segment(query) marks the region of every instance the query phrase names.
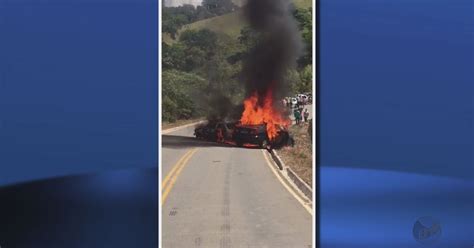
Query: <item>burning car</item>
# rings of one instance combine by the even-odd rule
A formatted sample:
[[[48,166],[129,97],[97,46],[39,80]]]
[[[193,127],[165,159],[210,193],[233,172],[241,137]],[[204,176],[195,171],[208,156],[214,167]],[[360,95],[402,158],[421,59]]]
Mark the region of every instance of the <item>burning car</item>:
[[[237,146],[242,146],[245,144],[252,144],[260,146],[262,148],[266,148],[269,143],[269,139],[267,134],[265,125],[237,125],[234,131],[233,139],[236,143]]]
[[[291,142],[291,138],[288,132],[288,128],[291,123],[291,121],[286,113],[274,103],[273,105],[273,93],[270,88],[263,97],[260,96],[255,92],[245,99],[243,103],[244,109],[240,118],[240,122],[236,127],[234,131],[234,140],[239,147],[246,143],[255,144],[263,148],[274,148],[283,146],[288,144]]]
[[[195,137],[199,139],[204,139],[208,140],[217,141],[218,137],[218,129],[222,129],[223,133],[224,139],[230,139],[232,138],[232,134],[235,126],[235,123],[229,122],[218,121],[216,122],[210,122],[206,124],[199,126],[195,128],[194,133]]]
[[[292,143],[292,140],[288,132],[285,128],[281,127],[277,127],[277,131],[276,135],[272,138],[270,138],[267,132],[267,124],[249,125],[239,124],[234,128],[233,139],[237,146],[243,146],[244,144],[248,144],[257,145],[261,148],[265,148],[270,149],[285,146]]]

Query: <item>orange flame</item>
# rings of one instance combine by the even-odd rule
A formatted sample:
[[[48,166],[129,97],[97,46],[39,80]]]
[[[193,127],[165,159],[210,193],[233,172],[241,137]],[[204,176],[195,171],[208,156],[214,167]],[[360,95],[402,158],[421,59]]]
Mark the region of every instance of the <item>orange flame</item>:
[[[245,125],[255,125],[266,124],[267,134],[269,139],[272,140],[277,136],[279,130],[279,126],[286,128],[291,124],[291,120],[275,107],[273,103],[273,99],[272,90],[268,90],[263,100],[263,107],[259,102],[259,98],[256,92],[244,100],[244,110],[241,117],[240,122]]]

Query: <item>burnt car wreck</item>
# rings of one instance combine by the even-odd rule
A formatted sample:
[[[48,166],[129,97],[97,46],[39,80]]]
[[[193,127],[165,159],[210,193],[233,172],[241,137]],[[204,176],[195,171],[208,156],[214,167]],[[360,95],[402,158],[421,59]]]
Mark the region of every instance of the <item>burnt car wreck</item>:
[[[294,146],[294,140],[289,133],[287,129],[281,126],[276,126],[277,130],[277,135],[271,139],[269,137],[266,124],[251,125],[247,125],[237,122],[212,121],[195,128],[194,133],[195,137],[199,139],[217,142],[223,142],[240,147],[245,147],[258,146],[259,148],[272,149],[278,149],[287,146]]]
[[[222,132],[222,137],[224,140],[228,140],[232,139],[233,130],[234,130],[236,122],[212,121],[211,121],[207,123],[199,126],[195,128],[194,133],[195,137],[199,139],[207,140],[212,141],[219,141],[220,136],[219,138],[220,133],[218,132]]]

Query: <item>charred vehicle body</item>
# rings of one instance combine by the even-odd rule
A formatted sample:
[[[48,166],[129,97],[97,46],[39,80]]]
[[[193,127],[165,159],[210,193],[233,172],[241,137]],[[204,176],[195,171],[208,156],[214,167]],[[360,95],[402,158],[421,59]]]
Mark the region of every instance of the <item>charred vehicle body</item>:
[[[203,139],[207,140],[216,141],[218,140],[218,135],[219,129],[222,130],[223,138],[227,140],[231,140],[232,138],[233,131],[235,126],[235,123],[229,122],[209,122],[209,123],[196,127],[194,133],[195,137],[199,139]]]
[[[260,146],[262,148],[266,148],[269,144],[269,138],[268,138],[265,125],[239,125],[234,129],[234,133],[233,138],[236,143],[237,146],[242,146],[245,144],[252,144]]]
[[[280,148],[284,146],[290,145],[292,146],[294,142],[288,131],[282,127],[278,127],[278,133],[272,140],[268,136],[266,124],[250,125],[245,125],[240,123],[230,122],[210,122],[195,128],[194,134],[196,138],[212,141],[219,141],[219,131],[220,129],[224,140],[233,142],[237,146],[241,147],[245,145],[255,145],[261,148],[271,149],[274,148]]]
[[[240,124],[235,127],[233,134],[233,139],[237,146],[242,146],[245,144],[250,144],[257,145],[261,148],[268,148],[266,149],[279,148],[288,145],[293,145],[293,140],[286,129],[280,127],[277,136],[270,140],[267,133],[267,129],[265,124],[253,125],[244,125]]]

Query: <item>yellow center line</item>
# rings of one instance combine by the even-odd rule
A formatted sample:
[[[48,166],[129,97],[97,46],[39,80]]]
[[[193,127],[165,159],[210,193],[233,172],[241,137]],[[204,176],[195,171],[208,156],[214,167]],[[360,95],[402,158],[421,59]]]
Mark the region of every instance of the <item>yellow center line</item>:
[[[197,150],[197,148],[194,148],[186,153],[178,162],[174,167],[173,169],[167,176],[163,182],[162,190],[163,190],[162,196],[162,200],[161,204],[162,206],[165,202],[179,175],[187,163],[193,155]]]
[[[169,180],[173,174],[179,167],[179,166],[182,162],[192,151],[192,149],[190,150],[188,150],[178,161],[173,167],[171,171],[169,172],[162,182],[162,188],[163,190],[166,186]]]

